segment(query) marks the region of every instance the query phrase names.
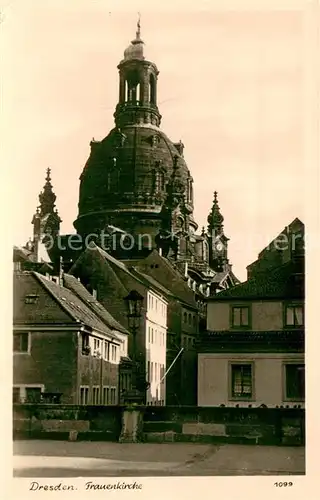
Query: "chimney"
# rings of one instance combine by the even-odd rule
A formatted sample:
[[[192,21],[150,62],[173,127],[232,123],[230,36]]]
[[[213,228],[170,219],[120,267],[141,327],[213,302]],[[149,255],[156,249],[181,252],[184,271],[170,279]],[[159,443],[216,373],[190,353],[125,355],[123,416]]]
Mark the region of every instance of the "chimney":
[[[59,277],[58,282],[61,287],[63,286],[64,271],[63,268],[63,258],[64,257],[60,256],[59,261]]]

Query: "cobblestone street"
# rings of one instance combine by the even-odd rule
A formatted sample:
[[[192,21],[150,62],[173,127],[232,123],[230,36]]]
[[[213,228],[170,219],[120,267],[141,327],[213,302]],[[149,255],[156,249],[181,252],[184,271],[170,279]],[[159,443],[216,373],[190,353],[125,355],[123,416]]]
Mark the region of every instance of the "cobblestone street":
[[[19,441],[14,443],[14,457],[13,464],[15,477],[110,477],[115,476],[126,477],[133,476],[137,477],[158,476],[216,476],[239,475],[300,475],[305,473],[305,449],[301,447],[289,447],[234,445],[213,445],[180,443],[160,444],[124,444],[100,442],[29,441]]]

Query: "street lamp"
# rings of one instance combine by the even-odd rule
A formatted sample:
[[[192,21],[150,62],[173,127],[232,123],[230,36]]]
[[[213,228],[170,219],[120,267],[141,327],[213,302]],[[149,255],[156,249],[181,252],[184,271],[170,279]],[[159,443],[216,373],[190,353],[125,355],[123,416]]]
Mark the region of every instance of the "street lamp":
[[[132,356],[133,365],[132,382],[133,399],[143,399],[142,395],[137,385],[138,368],[137,364],[136,339],[137,332],[139,328],[142,314],[143,296],[139,294],[136,290],[132,290],[124,299],[127,307],[127,311],[128,323],[129,329],[132,334],[133,343]]]

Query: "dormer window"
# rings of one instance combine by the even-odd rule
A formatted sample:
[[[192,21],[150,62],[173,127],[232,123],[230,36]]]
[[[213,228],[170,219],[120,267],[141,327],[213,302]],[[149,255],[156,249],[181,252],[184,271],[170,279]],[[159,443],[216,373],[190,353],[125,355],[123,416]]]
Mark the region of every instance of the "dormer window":
[[[35,304],[37,301],[39,297],[38,295],[34,294],[29,294],[25,296],[25,304]]]

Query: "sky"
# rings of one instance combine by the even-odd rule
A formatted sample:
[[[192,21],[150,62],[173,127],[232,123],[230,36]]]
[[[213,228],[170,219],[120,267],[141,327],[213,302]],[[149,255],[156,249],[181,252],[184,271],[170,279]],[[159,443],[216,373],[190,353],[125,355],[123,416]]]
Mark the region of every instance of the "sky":
[[[151,2],[89,0],[63,1],[18,0],[4,2],[1,17],[4,80],[2,85],[3,141],[4,167],[12,179],[12,197],[16,209],[11,213],[14,244],[24,244],[32,234],[31,220],[38,203],[38,195],[43,187],[46,167],[52,168],[52,181],[57,198],[56,204],[63,222],[61,233],[73,232],[73,222],[77,216],[79,178],[90,151],[89,144],[92,138],[99,140],[105,137],[113,126],[113,114],[118,98],[118,64],[122,58],[124,50],[135,36],[137,12],[141,11],[141,34],[144,41],[146,58],[155,62],[160,72],[158,83],[158,104],[162,117],[161,129],[175,142],[181,139],[185,146],[185,159],[194,179],[195,217],[200,229],[207,224],[207,216],[212,206],[213,192],[218,191],[219,204],[225,219],[225,232],[229,239],[229,257],[236,275],[242,280],[246,278],[246,266],[256,259],[259,252],[297,216],[304,221],[305,185],[306,169],[304,157],[304,122],[306,61],[304,44],[305,30],[302,13],[298,10],[272,10],[264,8],[220,9],[215,3],[199,1],[198,8],[173,8],[178,2],[162,2],[161,7],[151,8]]]

